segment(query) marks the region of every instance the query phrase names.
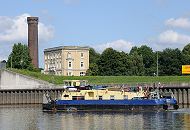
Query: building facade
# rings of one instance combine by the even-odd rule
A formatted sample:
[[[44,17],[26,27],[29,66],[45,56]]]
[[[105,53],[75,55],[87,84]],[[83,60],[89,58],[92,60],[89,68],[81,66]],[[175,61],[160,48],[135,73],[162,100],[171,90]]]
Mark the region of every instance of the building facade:
[[[57,47],[45,49],[44,52],[44,73],[47,74],[51,74],[67,76],[82,76],[86,75],[86,72],[89,68],[89,49],[88,47],[70,46],[60,46],[62,47]]]

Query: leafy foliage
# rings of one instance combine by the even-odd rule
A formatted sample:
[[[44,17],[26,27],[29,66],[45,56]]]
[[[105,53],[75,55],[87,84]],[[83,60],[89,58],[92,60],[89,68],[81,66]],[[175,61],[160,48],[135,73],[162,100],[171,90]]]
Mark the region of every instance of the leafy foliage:
[[[107,48],[101,55],[99,60],[98,63],[99,70],[99,74],[103,76],[107,75],[108,76],[115,75],[119,76],[117,75],[122,75],[122,72],[125,70],[123,70],[125,65],[124,65],[122,61],[122,57],[119,52],[118,52],[115,50],[111,48]]]
[[[181,52],[179,49],[172,49],[166,48],[168,49],[163,50],[163,52],[160,52],[159,55],[159,75],[181,75],[181,66],[182,66],[184,62],[183,63],[183,58],[184,54],[183,56]]]
[[[7,65],[8,68],[12,68],[23,69],[33,70],[33,65],[32,67],[31,59],[29,54],[29,50],[27,46],[25,45],[23,45],[20,43],[16,44],[14,44],[12,51],[8,58]]]
[[[97,63],[100,57],[100,54],[96,52],[93,48],[90,48],[89,53],[90,57],[89,55],[89,68],[86,73],[86,75],[89,75],[94,76],[98,75],[98,70],[99,72]]]
[[[130,56],[130,64],[131,62],[130,67],[131,68],[130,71],[131,71],[130,74],[131,75],[140,76],[144,75],[144,70],[143,57],[140,55],[139,55],[137,51],[134,51]]]
[[[139,47],[135,46],[131,49],[129,54],[128,54],[124,52],[119,52],[115,50],[112,48],[108,48],[104,50],[102,54],[100,54],[96,53],[94,49],[90,48],[90,67],[87,73],[90,76],[100,75],[103,76],[119,76],[123,75],[128,76],[153,76],[156,74],[157,70],[157,55],[158,57],[158,68],[159,74],[160,76],[165,75],[181,75],[181,66],[184,65],[190,64],[190,44],[187,44],[182,51],[178,49],[172,49],[168,48],[160,52],[155,52],[149,47],[145,45],[143,45]]]

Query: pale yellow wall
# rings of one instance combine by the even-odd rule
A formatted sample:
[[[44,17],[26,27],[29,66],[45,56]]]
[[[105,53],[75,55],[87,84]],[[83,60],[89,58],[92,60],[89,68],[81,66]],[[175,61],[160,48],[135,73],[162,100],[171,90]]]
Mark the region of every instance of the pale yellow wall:
[[[44,51],[44,73],[47,74],[49,73],[49,68],[55,67],[55,74],[57,75],[61,75],[68,76],[70,71],[71,74],[70,75],[73,76],[80,76],[80,72],[82,72],[86,73],[89,67],[89,49],[87,48],[83,49],[79,47],[72,47],[71,45],[71,48],[68,47],[57,50]],[[72,62],[72,68],[68,68],[68,63],[69,61]],[[81,62],[83,62],[84,66],[83,68],[79,67],[81,66]],[[68,53],[70,53],[71,57],[69,60],[68,56]],[[81,53],[83,53],[83,57],[81,57]]]
[[[80,72],[86,72],[88,70],[89,66],[89,51],[87,50],[64,50],[62,51],[63,59],[62,57],[63,63],[63,69],[64,75],[69,75],[69,71],[70,72],[72,77],[72,75],[76,76],[80,76]],[[72,63],[72,67],[70,69],[68,65],[70,61]],[[84,67],[82,68],[80,67],[81,63],[82,62],[84,63]],[[68,53],[71,57],[72,58],[68,58]],[[81,53],[83,53],[83,57],[81,57]]]
[[[66,91],[62,94],[62,98],[60,99],[67,100],[72,100],[72,96],[85,96],[85,100],[90,100],[94,99],[98,100],[100,95],[101,97],[102,95],[103,100],[110,100],[110,96],[113,95],[114,95],[114,99],[117,100],[123,100],[125,95],[126,97],[127,95],[128,99],[132,99],[134,97],[143,97],[144,95],[142,91],[140,92],[128,92],[116,91],[100,90],[82,90],[79,92],[74,92]],[[90,92],[93,92],[94,93],[94,97],[90,97],[88,93]],[[69,97],[64,97],[64,95],[69,95]]]

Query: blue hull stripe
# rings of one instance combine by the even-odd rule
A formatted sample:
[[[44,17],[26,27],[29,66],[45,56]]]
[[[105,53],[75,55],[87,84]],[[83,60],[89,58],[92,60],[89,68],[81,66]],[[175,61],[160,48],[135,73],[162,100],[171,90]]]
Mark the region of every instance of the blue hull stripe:
[[[58,100],[56,101],[56,105],[162,105],[167,104],[166,101],[166,99],[150,99],[140,100],[136,99],[138,100]],[[176,104],[176,100],[175,99],[171,99],[169,104]]]

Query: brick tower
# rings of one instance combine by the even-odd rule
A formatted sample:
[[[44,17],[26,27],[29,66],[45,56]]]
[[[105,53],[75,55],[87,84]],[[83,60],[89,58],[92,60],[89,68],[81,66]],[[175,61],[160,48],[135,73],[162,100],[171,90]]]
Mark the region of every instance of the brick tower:
[[[33,64],[35,68],[38,68],[38,17],[27,17],[28,29],[28,42],[29,52],[32,60],[32,64]]]

